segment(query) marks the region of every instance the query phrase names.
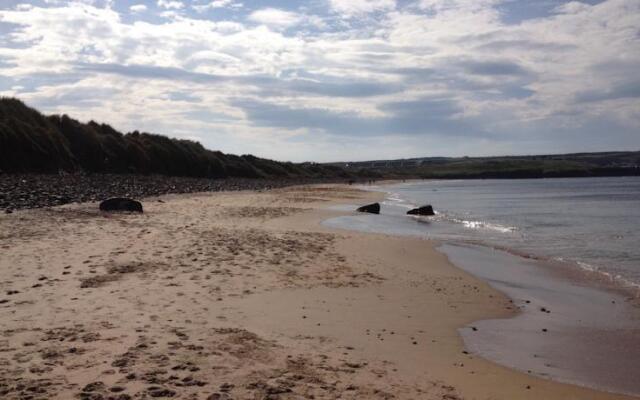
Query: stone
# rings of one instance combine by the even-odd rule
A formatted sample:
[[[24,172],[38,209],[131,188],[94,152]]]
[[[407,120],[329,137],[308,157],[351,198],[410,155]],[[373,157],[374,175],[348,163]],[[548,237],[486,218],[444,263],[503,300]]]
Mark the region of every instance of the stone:
[[[104,390],[106,385],[102,382],[97,381],[99,382],[95,382],[87,384],[82,390],[84,392],[92,392]]]
[[[138,201],[127,198],[111,198],[101,202],[99,207],[101,211],[119,211],[138,212],[142,213],[143,211],[142,204]]]
[[[380,204],[378,203],[375,203],[363,206],[362,206],[357,209],[358,212],[362,212],[375,214],[379,214],[380,212]]]
[[[431,205],[426,205],[421,207],[413,209],[407,212],[408,215],[416,215],[427,216],[431,216],[435,215],[435,214]]]

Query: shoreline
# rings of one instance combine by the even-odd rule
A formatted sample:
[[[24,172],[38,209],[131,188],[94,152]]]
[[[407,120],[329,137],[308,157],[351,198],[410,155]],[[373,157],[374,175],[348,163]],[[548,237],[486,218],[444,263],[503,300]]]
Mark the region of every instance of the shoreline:
[[[485,246],[445,243],[438,247],[452,263],[482,280],[511,299],[519,313],[507,319],[485,319],[473,322],[479,333],[471,334],[468,330],[460,329],[465,345],[473,353],[498,363],[520,371],[556,381],[580,385],[589,388],[634,396],[640,396],[640,387],[635,380],[635,372],[640,355],[636,345],[640,339],[640,315],[634,303],[618,291],[589,285],[566,274],[556,271],[538,260],[525,258]]]
[[[4,352],[0,354],[0,391],[6,399],[19,398],[22,393],[35,393],[34,398],[115,398],[119,395],[185,398],[258,398],[287,399],[313,396],[317,399],[395,399],[538,398],[623,399],[627,397],[550,381],[503,367],[465,352],[458,329],[480,319],[506,317],[516,312],[508,299],[487,284],[456,267],[435,249],[435,241],[337,230],[321,225],[322,220],[345,213],[326,208],[330,205],[375,200],[377,195],[341,185],[317,185],[260,192],[228,192],[161,196],[162,202],[145,199],[145,215],[101,214],[94,203],[21,211],[0,217],[0,245],[4,253],[0,260],[0,331]]]
[[[621,277],[614,277],[608,272],[600,270],[589,265],[585,266],[581,262],[573,260],[562,260],[530,253],[509,247],[476,240],[447,239],[433,238],[422,238],[425,240],[436,242],[443,244],[450,244],[471,247],[478,247],[503,252],[523,260],[530,260],[536,262],[539,268],[546,270],[550,275],[554,275],[559,279],[568,279],[580,284],[585,284],[595,289],[612,293],[624,297],[626,301],[635,306],[640,306],[640,284]],[[393,234],[397,236],[403,236],[398,234]]]
[[[638,310],[638,287],[615,279],[605,279],[611,276],[605,272],[586,270],[576,263],[537,256],[503,246],[471,240],[430,238],[422,234],[396,232],[392,229],[390,234],[402,237],[417,237],[437,243],[436,248],[447,256],[453,265],[468,272],[510,298],[518,312],[505,320],[488,318],[477,321],[474,327],[483,326],[483,335],[470,334],[461,327],[460,332],[467,346],[473,349],[475,354],[502,365],[553,380],[622,394],[640,396],[640,386],[633,384],[635,377],[628,372],[636,368],[640,359],[640,353],[630,352],[640,340],[640,314]],[[540,328],[551,321],[540,319],[526,309],[536,306],[528,299],[537,298],[537,306],[547,313],[556,312],[564,307],[564,315],[559,319],[555,317],[555,324],[562,326],[561,333],[546,334],[548,328]],[[525,263],[530,264],[528,275],[523,276],[511,270],[513,266]],[[531,280],[531,273],[544,280],[526,290],[519,290],[520,286]],[[503,253],[503,255],[490,255],[492,261],[484,263],[481,269],[475,265],[484,253]],[[373,189],[368,187],[364,189],[381,193],[383,201],[393,194],[382,187]],[[594,340],[579,333],[581,329],[595,329],[592,335],[601,339]],[[328,220],[326,225],[340,229],[349,229],[342,226],[350,223],[344,221],[332,223]],[[557,287],[556,291],[560,296],[554,301],[548,301],[550,287]],[[473,253],[460,258],[456,248],[468,250],[477,249]],[[625,323],[617,320],[622,311],[633,322]],[[571,352],[567,348],[576,348],[581,343],[589,342],[590,346]],[[382,232],[374,228],[353,228],[361,232]],[[521,350],[527,347],[520,345],[531,342],[537,343],[529,347],[530,353]],[[600,319],[592,328],[583,322]],[[535,329],[543,332],[547,338],[541,340]],[[578,363],[585,351],[592,355]],[[591,292],[579,288],[586,284]],[[503,348],[508,342],[511,346],[509,351]],[[607,317],[614,309],[616,317]],[[600,317],[595,314],[598,309],[602,311]],[[631,359],[628,364],[619,361]],[[580,297],[580,303],[575,300],[575,296]],[[383,225],[388,226],[392,221],[388,221]],[[573,303],[575,308],[566,306]],[[542,349],[549,353],[545,356]]]
[[[549,268],[551,272],[566,277],[571,277],[582,282],[586,282],[602,290],[611,291],[640,301],[640,284],[622,276],[615,276],[610,272],[602,270],[600,266],[590,264],[575,260],[558,258],[534,253],[516,248],[475,239],[445,239],[428,237],[427,240],[441,240],[474,246],[480,246],[506,252],[520,258],[536,260],[540,263],[541,267]],[[363,190],[381,192],[390,195],[394,193],[385,190],[383,187],[400,183],[420,183],[426,180],[408,180],[404,182],[394,181],[382,182],[373,186],[360,185]],[[422,221],[422,217],[413,216],[414,220]],[[390,197],[386,195],[381,201],[381,204]],[[410,208],[419,207],[414,203]],[[553,267],[561,267],[557,269]]]

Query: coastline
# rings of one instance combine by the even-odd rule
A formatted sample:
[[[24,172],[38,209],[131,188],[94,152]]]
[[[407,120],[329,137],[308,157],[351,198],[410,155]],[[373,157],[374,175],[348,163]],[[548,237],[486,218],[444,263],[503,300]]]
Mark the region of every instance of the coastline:
[[[619,290],[612,290],[587,283],[584,279],[569,275],[535,259],[526,258],[483,246],[446,243],[437,248],[445,254],[453,264],[479,278],[510,298],[519,313],[508,319],[487,319],[474,322],[477,332],[460,329],[466,347],[472,353],[523,372],[550,379],[596,389],[637,396],[640,391],[635,372],[640,355],[636,345],[640,339],[639,314],[635,304]]]
[[[538,261],[540,266],[547,269],[552,273],[560,277],[581,281],[605,291],[613,292],[629,298],[626,299],[640,305],[640,283],[619,275],[615,275],[596,266],[574,260],[548,256],[533,252],[520,249],[499,243],[467,238],[443,239],[436,236],[434,237],[426,236],[430,240],[443,241],[474,246],[479,246],[505,252],[520,258]],[[393,198],[394,193],[384,188],[401,183],[412,184],[420,184],[428,181],[433,182],[435,180],[425,179],[415,179],[413,180],[397,180],[379,181],[372,185],[360,185],[365,190],[383,193],[387,195],[380,198],[381,204],[386,205],[386,200],[402,200]],[[507,231],[515,231],[515,227],[496,226],[495,224],[489,224],[492,229],[503,229]],[[461,221],[455,220],[454,222],[467,225],[473,223],[486,225],[488,224],[476,221]],[[425,231],[421,228],[418,235],[417,231],[414,235],[424,237]],[[402,204],[401,206],[412,208],[418,206]],[[398,203],[392,206],[399,207]],[[415,220],[423,220],[414,217]]]
[[[313,396],[318,399],[353,398],[502,399],[622,399],[626,397],[547,380],[512,370],[466,353],[458,330],[480,320],[515,316],[517,311],[507,297],[453,264],[436,249],[437,241],[334,229],[320,224],[325,219],[345,214],[327,206],[379,200],[382,194],[336,185],[286,188],[263,192],[169,195],[145,200],[145,214],[103,216],[92,203],[18,212],[0,216],[1,276],[0,316],[3,350],[0,368],[0,391],[6,399],[19,398],[22,392],[36,393],[34,398],[114,398],[119,395],[186,398],[294,398]]]
[[[441,244],[436,247],[457,267],[465,270],[510,298],[518,314],[509,318],[486,318],[473,323],[482,332],[476,333],[464,328],[459,330],[466,346],[472,353],[497,363],[529,374],[586,387],[637,396],[640,391],[634,372],[640,360],[640,352],[635,351],[640,337],[637,287],[615,279],[604,279],[611,276],[605,272],[587,270],[573,263],[547,258],[491,243],[457,237],[443,238],[437,234],[433,236],[434,227],[426,220],[407,219],[404,213],[388,209],[383,215],[375,216],[359,214],[335,218],[325,221],[325,225],[340,229],[351,229],[363,232],[388,232],[399,236],[423,238]],[[370,189],[384,193],[381,204],[393,208],[415,207],[381,185]]]

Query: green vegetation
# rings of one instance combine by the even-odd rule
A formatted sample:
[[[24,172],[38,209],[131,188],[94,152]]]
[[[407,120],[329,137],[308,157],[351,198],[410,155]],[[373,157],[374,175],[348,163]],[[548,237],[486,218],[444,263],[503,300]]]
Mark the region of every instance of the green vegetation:
[[[417,178],[440,179],[576,177],[601,176],[640,175],[640,152],[611,152],[529,156],[458,158],[436,157],[402,160],[332,163],[327,164],[278,162],[249,155],[238,156],[205,149],[200,143],[135,131],[124,135],[108,125],[94,122],[82,123],[65,115],[45,116],[15,98],[0,98],[0,172],[17,173],[27,172],[48,173],[67,172],[154,174],[177,176],[216,178],[236,177],[249,178],[320,178],[324,179]]]
[[[390,178],[460,179],[517,178],[578,177],[611,176],[621,176],[640,175],[640,152],[628,152],[576,153],[575,154],[470,158],[466,157],[452,158],[443,157],[421,158],[402,160],[374,161],[349,163],[333,163],[332,165],[348,169],[359,170],[363,169]]]
[[[176,139],[154,134],[135,132],[122,134],[108,125],[94,122],[82,123],[65,115],[45,116],[15,98],[0,98],[0,172],[19,173],[23,172],[56,173],[60,171],[96,173],[127,173],[216,178],[234,177],[253,178],[352,178],[358,171],[348,173],[340,167],[307,163],[299,164],[266,160],[249,155],[237,156],[205,149],[200,143],[188,140]]]

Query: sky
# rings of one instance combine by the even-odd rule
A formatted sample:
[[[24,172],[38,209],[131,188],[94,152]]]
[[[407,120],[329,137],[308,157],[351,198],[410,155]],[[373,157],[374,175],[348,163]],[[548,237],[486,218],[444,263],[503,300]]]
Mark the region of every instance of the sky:
[[[555,0],[192,0],[40,0],[34,1],[0,0],[0,96],[16,97],[47,114],[67,114],[82,121],[105,122],[124,132],[139,130],[199,141],[210,149],[291,161],[343,161],[438,156],[472,156],[640,149],[640,0],[573,1]]]

